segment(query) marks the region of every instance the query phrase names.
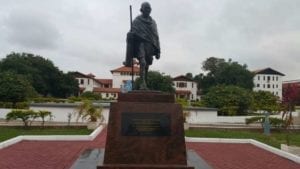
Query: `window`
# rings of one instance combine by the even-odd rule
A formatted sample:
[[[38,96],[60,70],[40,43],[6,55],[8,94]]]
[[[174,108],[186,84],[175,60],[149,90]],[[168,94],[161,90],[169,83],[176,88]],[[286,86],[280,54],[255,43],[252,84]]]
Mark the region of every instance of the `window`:
[[[260,87],[260,84],[257,84],[257,87]]]
[[[263,88],[265,88],[265,84],[263,84]]]
[[[277,97],[278,96],[278,92],[276,92]]]
[[[192,81],[192,89],[194,85],[194,84]]]
[[[80,84],[84,84],[84,79],[80,79]]]
[[[270,81],[270,76],[267,76],[267,81]]]
[[[276,81],[278,81],[278,76],[276,76]]]
[[[278,84],[276,84],[276,88],[278,88]]]
[[[263,76],[263,80],[265,81],[265,76]]]
[[[260,76],[258,75],[257,79],[260,80]]]
[[[187,87],[187,83],[183,82],[178,82],[177,85],[177,87],[182,88],[183,88]]]
[[[106,97],[109,97],[109,95],[110,94],[106,93]]]
[[[88,79],[88,86],[90,83],[90,79]]]
[[[274,81],[274,76],[272,76],[272,80]]]
[[[267,84],[267,88],[270,88],[270,84]]]

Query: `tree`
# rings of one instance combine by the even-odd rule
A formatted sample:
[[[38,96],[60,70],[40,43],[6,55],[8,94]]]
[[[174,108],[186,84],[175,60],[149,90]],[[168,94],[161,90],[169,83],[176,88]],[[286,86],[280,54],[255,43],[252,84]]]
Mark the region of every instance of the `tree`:
[[[190,79],[193,79],[193,74],[189,72],[188,74],[187,72],[185,76]]]
[[[30,119],[32,119],[36,117],[36,113],[34,111],[30,110],[12,110],[11,112],[7,113],[6,118],[7,121],[21,119],[24,124],[24,127],[28,127]]]
[[[300,96],[300,92],[299,87],[295,84],[289,84],[284,88],[283,92],[282,107],[283,114],[282,112],[283,127],[286,131],[286,141],[288,146],[290,143],[290,128],[293,124],[293,117],[292,113],[295,109],[295,107],[298,102],[299,105]]]
[[[205,106],[218,108],[219,109],[219,113],[223,115],[245,115],[250,107],[251,106],[252,98],[249,90],[237,86],[229,85],[231,86],[220,85],[216,85],[218,86],[211,87],[208,92],[203,98],[203,102]]]
[[[34,90],[30,84],[23,76],[10,72],[2,72],[4,73],[0,73],[0,101],[8,102],[12,102],[13,104],[13,106],[15,106],[17,102],[22,102],[31,97],[35,96],[36,94],[35,90]]]
[[[73,94],[78,93],[79,87],[78,89],[78,84],[75,78],[71,75],[65,74],[56,67],[51,61],[40,56],[36,56],[32,54],[24,53],[11,53],[4,58],[0,62],[0,72],[6,71],[10,71],[23,76],[27,79],[36,91],[41,95],[46,96],[63,97],[67,97]]]
[[[280,110],[279,99],[278,97],[267,91],[254,91],[252,92],[253,100],[252,109],[256,111],[256,110],[260,110],[270,112],[278,112]]]
[[[174,93],[175,91],[174,87],[173,86],[172,78],[170,76],[164,75],[157,71],[150,71],[148,72],[147,87],[151,90],[156,90],[165,92]],[[134,86],[136,86],[138,90],[139,88],[139,87],[141,83],[141,79],[139,78],[137,78]]]
[[[254,85],[253,82],[253,78],[254,74],[247,70],[247,65],[242,65],[237,62],[232,62],[231,58],[227,61],[221,58],[210,57],[205,61],[203,62],[202,69],[208,73],[206,75],[200,74],[195,76],[195,80],[197,81],[198,85],[202,89],[203,93],[207,93],[210,87],[222,84],[223,85],[234,85],[247,89],[252,89]]]
[[[209,74],[212,76],[214,76],[218,69],[219,69],[220,65],[225,63],[225,60],[221,58],[211,57],[207,58],[202,64],[202,68],[204,71],[208,71],[208,75]]]
[[[45,118],[47,117],[51,118],[52,117],[52,113],[49,111],[40,111],[37,113],[37,117],[40,117],[42,120],[42,126],[44,127],[45,122]]]

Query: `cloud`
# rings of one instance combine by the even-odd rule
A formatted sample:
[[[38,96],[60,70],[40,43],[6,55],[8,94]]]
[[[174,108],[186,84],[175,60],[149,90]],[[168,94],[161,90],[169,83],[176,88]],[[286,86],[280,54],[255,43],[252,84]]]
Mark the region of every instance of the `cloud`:
[[[38,49],[52,49],[57,47],[60,38],[60,34],[54,23],[48,20],[48,16],[43,14],[40,10],[31,11],[23,10],[16,11],[12,11],[4,22],[4,26],[7,31],[7,41],[13,45],[18,45],[25,48]]]
[[[161,59],[154,62],[150,69],[159,71],[175,76],[189,72],[196,74],[202,72],[201,65],[206,58],[212,56],[232,59],[242,64],[247,64],[250,70],[262,68],[271,67],[287,75],[285,79],[293,79],[300,78],[300,67],[299,50],[300,10],[300,1],[292,0],[287,1],[277,0],[256,0],[252,1],[230,0],[175,0],[171,1],[151,0],[151,4],[153,9],[151,15],[157,22],[161,45]],[[75,71],[90,72],[100,77],[110,77],[109,70],[120,66],[125,57],[125,38],[129,28],[129,5],[133,5],[133,18],[139,14],[140,4],[145,0],[103,0],[99,1],[95,0],[84,1],[80,0],[55,0],[41,1],[37,0],[15,1],[8,1],[0,0],[0,53],[2,57],[12,51],[25,52],[30,52],[41,55],[50,59],[61,69],[67,71],[71,70]]]

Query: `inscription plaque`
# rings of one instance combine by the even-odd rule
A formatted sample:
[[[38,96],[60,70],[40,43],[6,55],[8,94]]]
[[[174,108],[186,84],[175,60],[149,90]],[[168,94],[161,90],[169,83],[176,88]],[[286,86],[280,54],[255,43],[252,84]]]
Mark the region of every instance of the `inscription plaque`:
[[[123,112],[121,116],[121,132],[122,136],[170,136],[171,132],[171,125],[170,114],[166,113],[137,113]]]

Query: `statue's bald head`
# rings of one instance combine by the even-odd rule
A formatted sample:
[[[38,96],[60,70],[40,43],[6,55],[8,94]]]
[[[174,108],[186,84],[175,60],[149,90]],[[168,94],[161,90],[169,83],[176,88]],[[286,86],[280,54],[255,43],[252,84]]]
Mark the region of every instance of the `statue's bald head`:
[[[141,4],[141,8],[140,11],[142,12],[144,17],[148,17],[150,15],[151,11],[151,6],[149,2],[144,2]]]
[[[150,7],[151,9],[151,6],[149,2],[143,2],[141,5],[141,9],[145,8],[146,7]]]

